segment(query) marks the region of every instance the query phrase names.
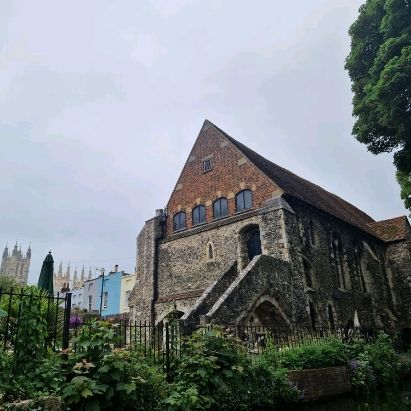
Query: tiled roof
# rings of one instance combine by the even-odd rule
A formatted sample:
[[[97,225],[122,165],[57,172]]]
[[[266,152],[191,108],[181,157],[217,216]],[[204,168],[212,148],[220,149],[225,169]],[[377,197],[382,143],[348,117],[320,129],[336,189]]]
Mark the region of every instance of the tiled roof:
[[[406,216],[402,216],[390,219],[371,223],[369,225],[372,229],[379,237],[385,241],[398,241],[406,239],[409,234],[410,236],[411,229],[410,225]]]
[[[254,164],[279,186],[283,190],[285,194],[305,202],[323,211],[365,231],[375,236],[375,232],[370,228],[370,224],[375,221],[365,213],[346,201],[311,182],[306,180],[268,160],[236,140],[210,122],[218,131],[222,134]]]

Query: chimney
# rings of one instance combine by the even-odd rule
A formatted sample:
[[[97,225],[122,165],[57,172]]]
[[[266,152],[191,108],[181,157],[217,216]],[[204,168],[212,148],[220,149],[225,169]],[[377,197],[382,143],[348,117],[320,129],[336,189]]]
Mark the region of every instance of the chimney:
[[[119,267],[117,263],[114,268],[114,272],[118,272],[118,267]]]
[[[156,217],[161,216],[163,214],[163,210],[161,209],[156,209],[155,213],[156,215]]]

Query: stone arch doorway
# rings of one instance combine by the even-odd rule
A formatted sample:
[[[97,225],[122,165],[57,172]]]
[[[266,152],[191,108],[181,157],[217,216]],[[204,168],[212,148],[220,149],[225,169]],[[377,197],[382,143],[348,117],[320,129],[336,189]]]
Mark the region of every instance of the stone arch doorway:
[[[243,228],[239,233],[239,247],[240,267],[245,268],[252,260],[256,256],[262,254],[261,238],[260,231],[258,224],[251,224]]]
[[[251,308],[247,317],[240,321],[245,325],[252,325],[264,327],[271,330],[279,332],[289,331],[290,326],[289,321],[280,306],[274,298],[267,296],[263,296],[258,299]]]

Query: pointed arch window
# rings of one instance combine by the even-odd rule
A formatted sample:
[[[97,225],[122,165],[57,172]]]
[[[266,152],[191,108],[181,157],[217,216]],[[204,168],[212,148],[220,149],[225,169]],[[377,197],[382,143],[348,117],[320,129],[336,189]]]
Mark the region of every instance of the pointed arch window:
[[[315,330],[317,325],[317,314],[314,305],[310,299],[309,304],[309,311],[312,329]]]
[[[180,212],[176,214],[175,214],[173,218],[173,227],[174,231],[176,231],[181,230],[186,228],[186,216],[185,212]]]
[[[338,279],[339,284],[339,288],[346,289],[347,287],[345,275],[343,264],[343,249],[341,239],[336,233],[333,233],[332,238],[332,253],[334,261],[335,268]]]
[[[311,265],[304,257],[303,260],[303,265],[305,278],[306,286],[310,288],[313,288],[313,278]]]
[[[335,326],[335,322],[334,318],[333,309],[331,305],[332,304],[328,304],[327,309],[327,314],[329,325],[331,331],[334,331],[336,327]]]
[[[362,251],[358,242],[354,242],[354,259],[355,271],[360,290],[365,293],[367,292],[367,289],[365,281],[364,273],[363,271],[361,262],[362,258]]]
[[[193,225],[198,225],[206,222],[206,209],[204,205],[199,205],[195,207],[192,212],[192,219]]]
[[[222,197],[218,199],[213,203],[213,213],[214,219],[216,219],[224,217],[228,215],[228,203],[226,198]]]
[[[236,211],[238,212],[246,210],[252,208],[252,191],[247,189],[239,192],[236,196]]]
[[[309,232],[310,242],[312,246],[315,246],[317,242],[316,240],[316,236],[315,232],[314,225],[313,221],[310,218],[309,225]]]
[[[208,245],[208,258],[209,260],[213,260],[214,258],[214,251],[213,246],[210,242]]]

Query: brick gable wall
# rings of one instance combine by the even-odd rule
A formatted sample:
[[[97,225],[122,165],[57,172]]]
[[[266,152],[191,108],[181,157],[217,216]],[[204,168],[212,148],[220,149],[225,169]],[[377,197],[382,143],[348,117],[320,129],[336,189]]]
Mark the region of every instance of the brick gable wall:
[[[192,209],[200,204],[206,205],[206,220],[209,224],[213,220],[213,202],[220,197],[228,198],[229,217],[236,213],[235,194],[244,189],[251,189],[253,193],[253,208],[259,208],[269,199],[282,192],[275,184],[244,157],[232,144],[213,127],[204,126],[201,131],[189,157],[168,203],[167,235],[173,234],[173,216],[180,211],[186,211],[186,229],[192,228]],[[211,158],[213,167],[211,171],[203,172],[203,160],[207,158]]]

